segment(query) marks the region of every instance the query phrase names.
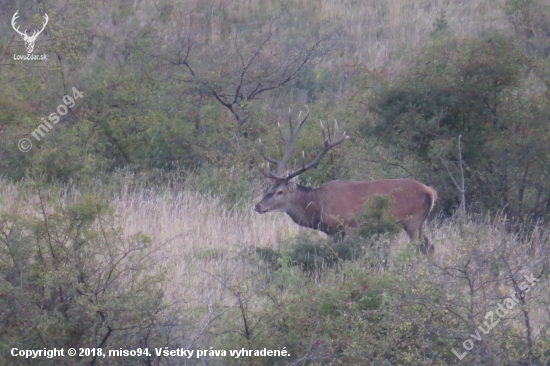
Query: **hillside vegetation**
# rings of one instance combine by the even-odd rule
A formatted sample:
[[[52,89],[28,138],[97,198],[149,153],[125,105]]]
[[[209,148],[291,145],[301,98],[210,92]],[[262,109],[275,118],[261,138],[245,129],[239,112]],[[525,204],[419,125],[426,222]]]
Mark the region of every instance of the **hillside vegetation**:
[[[548,273],[550,201],[550,93],[550,3],[542,0],[430,0],[146,1],[45,1],[29,3],[1,0],[2,15],[0,25],[0,193],[0,364],[165,365],[546,365],[550,362]],[[299,183],[313,188],[332,180],[367,180],[409,177],[436,188],[439,198],[425,230],[436,248],[434,257],[424,257],[387,216],[383,206],[369,208],[361,218],[379,217],[340,242],[296,225],[283,213],[256,214],[251,209],[265,190],[260,142],[269,156],[282,156],[277,124],[309,111],[310,116],[296,142],[288,167],[315,157],[323,144],[317,120],[336,121],[351,138],[326,154],[319,166],[296,177]],[[13,349],[91,348],[108,350],[150,350],[125,357],[87,353],[73,358],[27,358],[11,356]],[[25,44],[10,25],[16,10],[19,29],[40,29],[47,13],[49,21],[37,40],[32,54],[48,56],[44,61],[22,60],[13,55],[26,55]],[[162,350],[193,353],[191,358],[166,354]],[[271,356],[252,352],[271,349]]]

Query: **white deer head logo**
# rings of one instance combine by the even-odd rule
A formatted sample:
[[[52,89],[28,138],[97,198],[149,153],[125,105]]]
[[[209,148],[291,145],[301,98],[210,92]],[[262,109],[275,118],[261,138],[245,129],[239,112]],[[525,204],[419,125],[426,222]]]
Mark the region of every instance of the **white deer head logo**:
[[[16,20],[19,16],[17,10],[16,12],[12,18],[12,26],[17,33],[21,36],[25,43],[25,46],[27,53],[32,53],[36,39],[41,33],[44,29],[47,24],[49,19],[46,13],[44,17],[45,21],[41,30],[37,32],[37,30],[34,30],[32,35],[30,36],[29,37],[26,33],[27,29],[23,32],[19,31],[19,27],[17,27],[17,29],[15,24]]]

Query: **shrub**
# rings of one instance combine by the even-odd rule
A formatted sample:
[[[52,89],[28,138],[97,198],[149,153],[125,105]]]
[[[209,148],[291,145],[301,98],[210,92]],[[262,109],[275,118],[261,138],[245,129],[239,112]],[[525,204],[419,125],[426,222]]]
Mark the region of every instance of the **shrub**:
[[[438,206],[449,214],[459,205],[460,195],[454,184],[463,170],[468,208],[478,211],[503,209],[511,220],[539,219],[547,218],[550,212],[544,203],[548,197],[547,182],[550,151],[546,142],[548,133],[544,117],[549,105],[546,96],[532,92],[526,79],[531,66],[528,57],[508,38],[494,34],[481,39],[468,39],[460,41],[449,37],[434,40],[432,47],[424,49],[415,67],[394,83],[383,88],[371,98],[371,110],[376,113],[376,125],[370,129],[365,123],[365,133],[375,135],[388,146],[392,146],[399,161],[413,160],[412,171],[417,178],[436,186],[440,194]],[[458,142],[461,135],[460,155]]]
[[[21,206],[5,208],[0,214],[0,329],[0,358],[3,364],[28,364],[25,358],[10,356],[10,348],[29,349],[77,348],[81,347],[109,349],[127,349],[153,345],[158,336],[159,313],[165,308],[161,283],[164,271],[160,268],[152,272],[149,252],[150,238],[142,234],[126,237],[115,227],[116,222],[107,205],[88,194],[84,195],[74,204],[62,204],[53,200],[51,196],[38,190],[38,197],[34,198],[35,209],[26,216],[20,214]],[[81,365],[93,363],[97,356],[73,357],[70,364]],[[60,359],[40,357],[40,365],[57,365]],[[109,364],[127,364],[129,358],[111,359]],[[19,204],[29,209],[30,201],[20,200]],[[147,358],[135,357],[132,362]]]
[[[358,216],[358,225],[357,234],[363,238],[368,238],[377,237],[383,234],[393,235],[398,233],[402,230],[402,226],[397,218],[394,217],[389,214],[395,203],[391,196],[380,195],[376,194],[373,198],[365,202],[364,209]]]

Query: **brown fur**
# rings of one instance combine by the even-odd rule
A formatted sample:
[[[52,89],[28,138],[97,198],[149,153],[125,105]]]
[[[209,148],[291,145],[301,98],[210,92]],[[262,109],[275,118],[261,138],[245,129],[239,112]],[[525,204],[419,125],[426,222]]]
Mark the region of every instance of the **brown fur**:
[[[391,195],[395,203],[391,213],[395,217],[400,221],[411,240],[422,237],[423,224],[434,205],[438,195],[434,189],[412,179],[394,179],[371,181],[332,181],[317,189],[310,189],[284,179],[268,179],[272,185],[271,189],[267,194],[255,207],[255,211],[262,213],[273,211],[279,211],[286,212],[297,224],[322,231],[329,235],[343,233],[345,227],[356,227],[355,217],[363,210],[365,201],[377,194],[382,195]],[[425,253],[432,253],[434,249],[425,236],[425,243],[421,250]]]

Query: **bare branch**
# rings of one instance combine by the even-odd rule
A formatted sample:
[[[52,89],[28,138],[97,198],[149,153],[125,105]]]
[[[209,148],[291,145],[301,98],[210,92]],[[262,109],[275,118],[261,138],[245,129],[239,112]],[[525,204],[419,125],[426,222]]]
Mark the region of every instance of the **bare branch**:
[[[240,37],[236,34],[232,43],[222,45],[220,49],[208,50],[209,55],[201,55],[200,64],[194,65],[191,60],[194,54],[198,54],[198,46],[189,41],[176,53],[176,57],[169,57],[140,50],[145,54],[165,61],[172,65],[181,66],[184,73],[190,76],[192,81],[196,82],[226,108],[230,111],[237,121],[237,136],[240,137],[240,129],[247,119],[239,113],[242,101],[258,99],[263,94],[289,84],[305,72],[315,66],[332,47],[320,47],[331,39],[335,32],[329,33],[311,42],[303,43],[298,43],[293,40],[284,40],[277,37],[272,21],[268,31],[258,35],[254,41],[240,43]],[[206,73],[207,69],[220,70],[220,73]],[[231,53],[223,52],[227,47],[232,48]],[[211,63],[210,67],[205,62]],[[214,50],[214,54],[209,53]]]
[[[466,213],[466,201],[465,194],[466,190],[465,185],[463,163],[461,147],[461,135],[459,135],[458,140],[458,144],[459,160],[458,164],[460,168],[461,176],[461,185],[457,182],[449,169],[446,163],[441,155],[439,155],[441,162],[451,179],[453,183],[457,189],[460,193],[461,197],[460,209],[461,213]]]

